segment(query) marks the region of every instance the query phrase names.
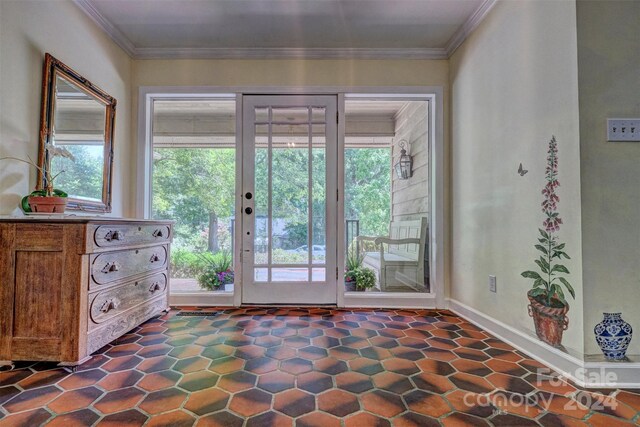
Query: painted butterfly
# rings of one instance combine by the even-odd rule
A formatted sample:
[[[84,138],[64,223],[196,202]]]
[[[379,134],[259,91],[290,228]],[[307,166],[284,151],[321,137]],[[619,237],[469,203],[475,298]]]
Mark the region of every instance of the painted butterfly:
[[[528,174],[528,170],[524,170],[522,164],[522,163],[519,164],[518,173],[521,175],[519,176],[524,176],[527,172]]]

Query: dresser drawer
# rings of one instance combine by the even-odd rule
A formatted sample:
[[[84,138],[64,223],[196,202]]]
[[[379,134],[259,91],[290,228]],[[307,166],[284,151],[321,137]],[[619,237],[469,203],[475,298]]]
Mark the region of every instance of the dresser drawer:
[[[95,293],[89,296],[89,328],[90,330],[132,308],[149,300],[166,293],[168,280],[166,271],[141,280],[130,282],[120,286]]]
[[[96,228],[94,234],[94,242],[97,247],[111,247],[135,245],[141,245],[153,243],[157,243],[162,244],[170,241],[170,234],[171,230],[170,226],[162,224],[141,224],[137,225],[117,224],[111,225],[101,225]]]
[[[135,327],[168,309],[167,298],[163,295],[131,309],[105,322],[101,325],[96,327],[87,334],[87,341],[86,346],[87,350],[87,354],[91,354],[117,338],[125,334]]]
[[[100,285],[104,285],[112,283],[116,281],[158,270],[167,269],[167,247],[163,246],[156,246],[147,248],[135,249],[103,253],[92,256],[91,269],[91,276],[93,283]]]

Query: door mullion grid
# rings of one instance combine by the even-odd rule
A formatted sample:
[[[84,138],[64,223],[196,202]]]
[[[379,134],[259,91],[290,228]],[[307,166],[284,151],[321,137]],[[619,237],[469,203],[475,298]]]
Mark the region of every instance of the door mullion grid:
[[[307,105],[308,113],[307,129],[308,131],[308,281],[312,282],[313,247],[312,243],[313,241],[313,183],[312,154],[313,154],[312,147],[313,140],[312,129],[312,107]]]
[[[268,275],[267,280],[268,283],[272,281],[272,177],[272,106],[268,106],[268,136],[267,155],[268,177],[268,198],[267,202],[268,206],[267,221],[267,262],[269,266],[267,270]]]

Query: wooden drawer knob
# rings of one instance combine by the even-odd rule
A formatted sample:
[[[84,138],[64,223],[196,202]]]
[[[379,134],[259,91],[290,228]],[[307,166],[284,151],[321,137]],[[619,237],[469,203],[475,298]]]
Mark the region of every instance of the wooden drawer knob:
[[[107,233],[104,238],[106,241],[110,242],[114,240],[118,240],[118,241],[122,239],[122,233],[118,230],[112,230]]]
[[[117,308],[117,304],[115,300],[114,299],[110,299],[106,301],[105,301],[101,307],[100,310],[101,312],[106,313],[112,310]]]
[[[106,274],[107,274],[111,272],[116,272],[120,269],[119,268],[118,264],[114,261],[106,264],[101,271]]]

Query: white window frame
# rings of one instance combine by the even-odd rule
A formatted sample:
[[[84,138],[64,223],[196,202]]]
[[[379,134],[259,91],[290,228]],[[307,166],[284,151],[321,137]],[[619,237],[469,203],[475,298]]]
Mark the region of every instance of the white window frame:
[[[340,119],[338,126],[338,188],[342,189],[344,185],[344,173],[345,99],[425,100],[429,102],[429,122],[430,175],[429,249],[430,293],[345,293],[342,286],[337,286],[337,303],[339,307],[422,308],[445,308],[446,288],[445,267],[448,256],[446,250],[448,243],[446,232],[449,223],[445,217],[445,180],[447,173],[444,157],[444,127],[443,86],[356,87],[289,87],[267,86],[227,87],[205,86],[144,86],[139,88],[138,110],[137,173],[137,193],[136,218],[150,218],[152,182],[152,131],[153,101],[161,99],[236,99],[236,166],[238,173],[242,175],[242,94],[279,94],[338,95],[338,112]],[[171,305],[237,306],[241,304],[241,286],[236,285],[233,292],[215,292],[203,299],[203,293],[171,294],[170,301]],[[338,199],[337,236],[344,236],[344,196],[340,190]],[[235,271],[242,271],[239,265],[242,233],[236,229],[234,246],[236,265]],[[346,251],[344,238],[337,238],[337,266],[343,265]],[[241,197],[236,198],[236,213],[241,211]],[[241,181],[236,179],[236,194],[241,194]],[[236,283],[242,283],[242,276],[236,272]],[[338,277],[338,283],[343,283],[343,277]]]

